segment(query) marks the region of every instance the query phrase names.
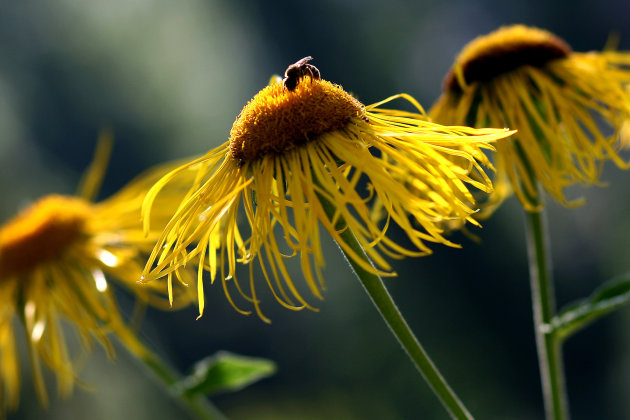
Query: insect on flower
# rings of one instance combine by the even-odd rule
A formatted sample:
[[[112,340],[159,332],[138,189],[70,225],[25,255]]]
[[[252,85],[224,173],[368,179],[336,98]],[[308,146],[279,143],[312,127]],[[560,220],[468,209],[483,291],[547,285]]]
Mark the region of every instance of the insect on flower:
[[[311,56],[307,56],[292,64],[286,69],[283,81],[283,90],[286,89],[291,92],[295,90],[300,80],[306,76],[310,76],[312,82],[313,79],[320,79],[320,71],[313,65],[307,63],[313,59]]]
[[[325,264],[320,226],[364,269],[378,275],[396,275],[385,257],[423,256],[432,253],[428,242],[457,246],[443,236],[442,221],[454,219],[474,222],[475,203],[468,186],[490,193],[492,187],[482,165],[488,162],[483,150],[493,150],[493,142],[513,134],[508,130],[440,126],[427,120],[420,105],[409,94],[396,95],[372,105],[365,106],[338,85],[322,79],[317,71],[308,83],[295,83],[300,72],[308,76],[312,70],[307,57],[287,69],[285,83],[271,83],[252,98],[241,111],[232,128],[229,141],[166,175],[151,188],[143,204],[145,227],[149,228],[149,219],[163,188],[187,173],[197,173],[186,196],[157,241],[143,272],[143,282],[152,282],[164,277],[169,285],[184,267],[197,266],[197,292],[200,317],[204,309],[204,284],[220,283],[229,302],[242,314],[250,313],[234,297],[253,307],[262,320],[269,322],[261,310],[260,285],[267,287],[281,305],[291,310],[314,309],[294,279],[303,278],[306,290],[315,298],[323,299],[325,287],[322,271]],[[337,223],[342,220],[375,265],[365,262],[342,238]],[[417,112],[380,108],[395,99],[406,100]],[[390,236],[390,227],[395,225],[407,234],[408,244],[403,246]],[[377,220],[372,219],[371,208],[375,200],[382,204],[384,218]],[[299,263],[303,275],[290,274],[289,260]],[[334,203],[335,216],[328,218],[322,202]],[[249,270],[249,280],[242,281],[236,270],[241,265]]]

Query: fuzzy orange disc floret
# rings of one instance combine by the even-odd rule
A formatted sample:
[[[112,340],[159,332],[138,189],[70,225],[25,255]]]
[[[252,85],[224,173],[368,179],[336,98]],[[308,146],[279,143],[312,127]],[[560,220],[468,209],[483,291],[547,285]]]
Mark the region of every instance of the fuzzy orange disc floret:
[[[51,195],[39,200],[19,214],[0,228],[0,279],[23,272],[41,263],[59,256],[71,245],[83,235],[84,227],[89,209],[89,204],[83,200],[75,198],[56,195]]]
[[[342,129],[354,118],[365,118],[364,106],[357,100],[339,86],[324,80],[316,80],[306,76],[293,92],[283,88],[282,83],[274,83],[261,90],[243,109],[232,127],[229,144],[231,157],[242,162],[256,160],[269,153],[280,154],[314,139],[321,134]]]
[[[552,60],[567,57],[571,52],[571,48],[566,42],[547,31],[522,25],[513,25],[500,28],[493,32],[477,38],[468,44],[461,52],[444,80],[443,91],[462,91],[455,71],[458,66],[466,83],[489,81],[495,77],[525,65],[540,67]]]

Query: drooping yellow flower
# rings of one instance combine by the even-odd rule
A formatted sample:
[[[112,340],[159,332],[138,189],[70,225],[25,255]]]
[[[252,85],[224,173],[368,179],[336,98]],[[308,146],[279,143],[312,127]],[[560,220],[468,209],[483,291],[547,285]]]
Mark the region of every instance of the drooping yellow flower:
[[[442,222],[450,219],[472,220],[474,201],[468,189],[469,185],[489,192],[491,185],[478,160],[485,158],[481,149],[493,149],[489,142],[510,135],[507,130],[477,130],[465,127],[446,127],[428,122],[419,104],[408,95],[398,95],[366,107],[339,86],[319,78],[319,71],[302,71],[287,72],[287,77],[298,73],[298,83],[272,83],[257,94],[243,109],[233,125],[229,141],[168,175],[158,182],[147,196],[143,212],[147,219],[156,207],[153,201],[164,187],[177,178],[182,171],[197,170],[198,178],[190,187],[189,195],[172,218],[156,245],[144,273],[146,282],[172,275],[194,258],[198,259],[198,291],[200,315],[204,312],[202,270],[209,270],[211,282],[219,277],[228,300],[239,312],[250,313],[239,308],[232,296],[234,290],[253,306],[263,320],[255,285],[254,267],[262,272],[260,278],[283,306],[292,309],[312,308],[293,281],[286,262],[293,257],[299,260],[308,291],[320,299],[325,285],[320,272],[324,264],[319,225],[323,227],[351,258],[371,272],[383,275],[395,275],[385,257],[422,256],[431,252],[427,242],[455,245],[442,235]],[[340,229],[350,229],[375,265],[368,264],[340,239]],[[405,99],[421,113],[385,109],[381,106],[397,98]],[[237,279],[236,263],[249,264],[249,287],[243,287]],[[386,211],[386,219],[380,223],[371,217],[371,203],[378,199]],[[395,224],[408,236],[404,245],[390,237],[390,230]],[[337,208],[331,220],[326,214],[321,200],[331,203]],[[238,224],[239,209],[244,211],[245,223]],[[482,174],[481,181],[471,179],[471,173]],[[344,228],[335,227],[343,220]]]
[[[0,343],[0,416],[5,409],[17,407],[19,399],[20,380],[19,357],[16,348],[16,326],[24,329],[36,389],[41,402],[46,406],[48,398],[43,376],[42,362],[56,375],[59,393],[64,396],[71,392],[76,376],[76,362],[66,344],[63,325],[67,323],[76,331],[86,349],[90,348],[95,338],[113,355],[108,335],[113,332],[138,357],[146,352],[120,315],[109,280],[115,279],[142,302],[164,308],[169,307],[166,290],[159,290],[156,285],[143,286],[138,284],[144,262],[157,237],[154,231],[145,236],[140,221],[141,202],[148,188],[172,167],[157,168],[136,179],[111,198],[98,203],[90,202],[100,182],[107,159],[107,143],[100,143],[103,147],[83,186],[81,196],[49,195],[39,200],[0,226]],[[170,202],[183,198],[173,186],[161,199],[151,219],[156,228],[163,227],[175,208]],[[180,297],[177,302],[183,306],[192,300],[188,297],[175,290]]]
[[[611,160],[624,169],[626,165],[616,150],[620,132],[630,117],[630,95],[627,87],[630,82],[630,53],[612,51],[581,53],[573,52],[565,42],[547,31],[520,25],[504,27],[474,40],[463,49],[456,59],[444,82],[443,93],[429,113],[434,121],[444,124],[466,124],[479,127],[488,126],[507,126],[518,131],[516,135],[497,145],[496,162],[497,178],[491,204],[498,205],[512,190],[527,210],[536,210],[541,200],[536,187],[538,183],[555,199],[565,205],[575,204],[565,198],[564,188],[573,184],[597,184],[604,161]]]

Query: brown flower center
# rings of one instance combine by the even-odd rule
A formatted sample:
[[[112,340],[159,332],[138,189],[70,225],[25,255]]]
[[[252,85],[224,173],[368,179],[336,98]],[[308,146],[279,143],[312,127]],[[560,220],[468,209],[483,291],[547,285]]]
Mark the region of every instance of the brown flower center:
[[[540,67],[553,60],[566,57],[571,53],[571,48],[561,39],[547,31],[522,25],[514,25],[501,28],[489,34],[477,38],[468,44],[461,52],[444,80],[443,91],[461,91],[462,87],[456,73],[457,68],[461,71],[465,83],[480,82],[486,82],[500,75],[526,65]]]
[[[41,199],[0,227],[0,279],[22,273],[59,256],[84,234],[84,227],[90,205],[82,199],[55,195],[51,195]]]
[[[283,89],[282,83],[274,83],[261,90],[243,109],[233,125],[230,135],[230,151],[232,158],[243,162],[256,160],[269,153],[281,154],[316,138],[322,134],[342,129],[354,118],[366,118],[363,105],[340,87],[324,80],[312,79],[307,76],[301,80],[294,91]]]

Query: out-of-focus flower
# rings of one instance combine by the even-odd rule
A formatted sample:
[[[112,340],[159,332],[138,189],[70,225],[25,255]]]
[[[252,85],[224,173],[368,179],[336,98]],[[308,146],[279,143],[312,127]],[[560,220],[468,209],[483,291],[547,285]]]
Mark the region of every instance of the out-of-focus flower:
[[[620,131],[630,117],[630,97],[627,87],[630,82],[630,53],[611,51],[581,53],[573,52],[565,42],[547,31],[520,25],[504,27],[474,40],[462,50],[445,79],[442,95],[429,113],[434,121],[444,124],[463,124],[481,127],[509,127],[518,131],[516,135],[505,141],[497,143],[495,192],[490,198],[488,210],[497,205],[513,191],[526,209],[535,210],[540,207],[541,199],[537,187],[538,183],[555,199],[565,205],[576,204],[565,197],[564,188],[573,184],[597,184],[604,160],[613,160],[620,168],[628,167],[617,152]]]
[[[90,201],[98,188],[107,162],[109,143],[101,142],[101,150],[89,172],[79,196],[50,195],[42,198],[0,226],[0,348],[0,410],[17,407],[21,380],[19,357],[16,348],[16,328],[23,328],[27,341],[31,367],[38,396],[43,404],[47,405],[48,397],[43,375],[42,362],[56,375],[59,393],[64,396],[71,392],[76,378],[76,362],[66,344],[64,322],[76,331],[85,349],[91,348],[95,337],[112,356],[113,348],[108,336],[113,333],[137,356],[145,355],[145,349],[120,314],[110,282],[114,278],[141,302],[164,308],[169,307],[166,290],[158,290],[157,284],[144,286],[137,283],[149,252],[158,236],[156,230],[144,235],[140,218],[141,203],[149,187],[173,167],[164,166],[151,170],[134,180],[112,197],[96,204]],[[151,218],[154,228],[163,227],[185,192],[172,183],[156,207]],[[190,304],[191,298],[186,290],[177,289],[178,305]]]

